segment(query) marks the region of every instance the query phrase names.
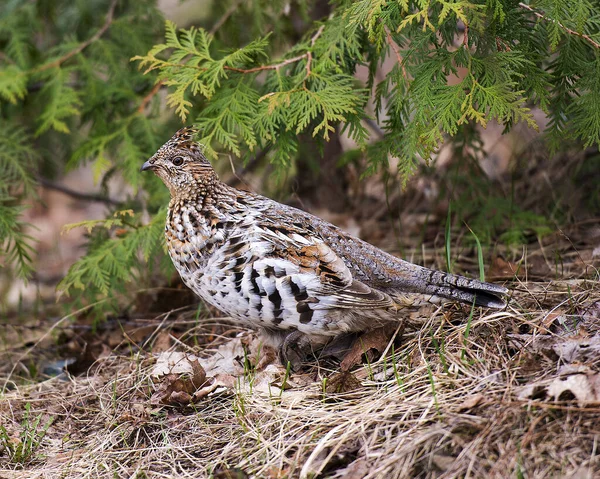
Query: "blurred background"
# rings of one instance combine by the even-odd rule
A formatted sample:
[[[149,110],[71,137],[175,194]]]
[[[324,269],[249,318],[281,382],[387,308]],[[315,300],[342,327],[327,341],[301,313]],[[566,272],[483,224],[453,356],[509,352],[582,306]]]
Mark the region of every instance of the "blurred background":
[[[0,476],[5,477],[508,477],[599,477],[597,458],[600,348],[600,152],[600,18],[596,1],[405,0],[0,0]],[[293,375],[275,362],[260,370],[261,342],[248,331],[201,303],[180,281],[165,250],[164,229],[169,193],[157,177],[139,168],[179,127],[196,124],[204,152],[225,183],[307,210],[396,255],[419,264],[503,284],[510,289],[509,305],[501,312],[452,304],[412,314],[401,309],[395,337],[356,341],[351,365],[321,356]],[[175,371],[167,361],[155,372],[161,354],[188,362],[191,369]]]
[[[0,147],[3,266],[0,272],[1,314],[17,323],[29,318],[56,317],[92,303],[95,319],[110,314],[145,314],[138,296],[151,288],[180,287],[163,249],[161,229],[169,192],[151,175],[141,175],[138,168],[177,128],[196,121],[203,132],[207,154],[224,181],[308,210],[393,253],[421,264],[493,279],[570,277],[589,273],[600,257],[599,194],[600,156],[592,134],[570,131],[568,114],[585,114],[560,107],[591,88],[580,82],[595,47],[566,25],[558,34],[559,49],[549,43],[548,23],[528,9],[506,5],[506,18],[478,27],[473,11],[438,19],[439,44],[433,48],[436,31],[426,32],[419,22],[399,28],[402,12],[388,11],[375,29],[353,4],[318,2],[227,2],[160,0],[26,1],[8,0],[0,8]],[[500,114],[482,98],[472,107],[486,117],[479,120],[464,107],[476,84],[503,82],[502,68],[512,76],[505,93],[520,94]],[[435,106],[445,89],[464,95],[456,100],[465,113],[446,122],[442,107]],[[294,95],[303,88],[318,98],[305,118],[284,115],[307,98]],[[426,111],[419,84],[425,79],[435,86]],[[426,58],[438,60],[439,78],[423,73]],[[531,32],[530,44],[507,27],[511,23]],[[432,54],[452,55],[451,68]],[[196,67],[197,77],[184,76]]]

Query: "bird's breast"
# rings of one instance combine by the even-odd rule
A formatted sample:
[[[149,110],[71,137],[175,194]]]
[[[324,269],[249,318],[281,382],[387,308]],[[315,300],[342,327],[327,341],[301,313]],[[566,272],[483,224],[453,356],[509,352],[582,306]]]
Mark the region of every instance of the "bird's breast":
[[[165,235],[170,256],[179,272],[183,276],[185,271],[202,267],[214,252],[216,247],[224,242],[225,234],[223,230],[218,228],[219,219],[193,208],[182,208],[174,212],[169,212],[165,229]]]

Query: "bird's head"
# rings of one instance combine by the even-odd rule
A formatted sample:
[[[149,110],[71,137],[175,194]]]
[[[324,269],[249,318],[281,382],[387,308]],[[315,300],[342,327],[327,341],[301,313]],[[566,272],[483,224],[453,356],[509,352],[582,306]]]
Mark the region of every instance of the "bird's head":
[[[161,146],[155,154],[142,165],[141,171],[152,170],[164,183],[169,188],[172,197],[182,197],[201,189],[205,189],[216,181],[216,175],[211,165],[202,153],[201,146],[196,140],[197,129],[193,127],[184,127],[176,132],[171,139]]]

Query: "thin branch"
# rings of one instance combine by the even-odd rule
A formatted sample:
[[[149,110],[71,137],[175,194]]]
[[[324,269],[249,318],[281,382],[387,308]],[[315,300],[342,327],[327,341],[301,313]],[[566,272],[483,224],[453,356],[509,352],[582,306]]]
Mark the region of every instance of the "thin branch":
[[[38,177],[37,180],[44,188],[57,191],[73,198],[80,200],[92,202],[100,202],[117,206],[122,205],[122,202],[113,199],[102,195],[96,194],[85,193],[71,189],[65,186],[42,177]]]
[[[252,73],[267,70],[276,70],[286,65],[300,61],[308,56],[308,52],[303,54],[283,61],[277,64],[269,65],[264,65],[248,69],[244,69],[233,67],[227,66],[223,66],[223,69],[240,73]]]
[[[307,63],[306,65],[307,77],[310,76],[311,72],[312,60],[313,60],[312,51],[308,49],[307,54]],[[311,39],[311,48],[314,47],[315,42],[322,33],[324,29],[324,25],[321,25],[317,31],[313,36]]]
[[[310,67],[312,60],[312,52],[309,50],[301,55],[288,59],[276,64],[259,66],[248,69],[244,69],[228,66],[223,66],[223,69],[240,73],[253,73],[268,70],[276,70],[282,67],[299,61],[305,58],[307,59],[307,73],[310,74]],[[311,48],[313,47],[316,41],[320,36],[324,29],[324,25],[322,25],[311,38]]]
[[[401,67],[403,76],[405,79],[409,79],[407,74],[402,56],[400,54],[397,44],[393,40],[390,32],[387,26],[383,26],[386,32],[387,42],[395,53],[397,60]]]
[[[592,39],[589,35],[577,32],[567,27],[556,20],[547,17],[542,13],[538,12],[528,5],[521,2],[517,5],[531,12],[540,19],[557,24],[561,28],[567,32],[573,35],[580,37],[588,42],[596,48],[600,49],[600,43],[599,43]]]
[[[215,35],[216,33],[223,25],[236,10],[243,2],[243,0],[238,0],[233,3],[219,19],[213,26],[210,31],[210,35]]]
[[[153,87],[150,91],[142,100],[137,110],[138,113],[143,113],[147,105],[158,92],[163,85],[163,81],[159,80]]]
[[[314,45],[316,42],[316,41],[321,35],[324,30],[324,26],[326,25],[321,25],[319,28],[311,38],[311,47],[314,47]]]
[[[385,132],[373,119],[369,118],[365,118],[364,120],[367,125],[379,138],[379,139],[383,139],[385,136]]]
[[[9,57],[2,51],[0,49],[0,60],[4,60],[4,61],[13,65],[14,65],[17,63]]]
[[[49,63],[47,63],[34,70],[35,72],[39,72],[60,66],[60,65],[79,53],[96,41],[106,32],[112,23],[115,9],[118,2],[118,0],[113,0],[108,11],[105,22],[102,26],[92,37],[78,45],[75,49],[67,53],[61,57]]]

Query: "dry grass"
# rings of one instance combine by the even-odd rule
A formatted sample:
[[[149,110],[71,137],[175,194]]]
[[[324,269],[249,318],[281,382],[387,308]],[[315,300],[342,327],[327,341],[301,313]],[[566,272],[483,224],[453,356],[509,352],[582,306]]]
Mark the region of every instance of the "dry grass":
[[[502,312],[477,311],[469,321],[469,308],[437,309],[420,324],[409,322],[394,356],[390,347],[384,357],[353,371],[361,385],[346,394],[324,393],[323,379],[333,377],[337,371],[315,362],[307,373],[291,375],[289,389],[281,390],[283,369],[269,368],[268,387],[259,387],[262,373],[246,369],[233,388],[221,388],[192,406],[155,406],[150,399],[158,386],[151,373],[157,357],[141,349],[124,355],[122,347],[98,360],[87,376],[50,379],[40,383],[21,384],[5,391],[0,408],[0,421],[14,442],[24,430],[23,415],[26,403],[31,404],[31,416],[41,415],[41,423],[54,420],[31,458],[22,465],[10,460],[8,450],[0,451],[0,478],[168,477],[251,477],[264,478],[329,477],[333,478],[456,477],[600,477],[597,445],[600,433],[600,403],[581,403],[577,390],[556,400],[536,390],[536,400],[523,396],[523,387],[566,375],[560,370],[569,362],[585,368],[586,377],[594,379],[600,360],[596,354],[559,356],[536,346],[539,338],[558,344],[584,338],[596,338],[600,327],[600,290],[598,281],[570,280],[557,283],[520,283],[508,309]],[[209,356],[214,350],[185,346],[185,337],[170,349],[181,351],[202,350]],[[206,324],[191,331],[195,333],[211,330]]]

